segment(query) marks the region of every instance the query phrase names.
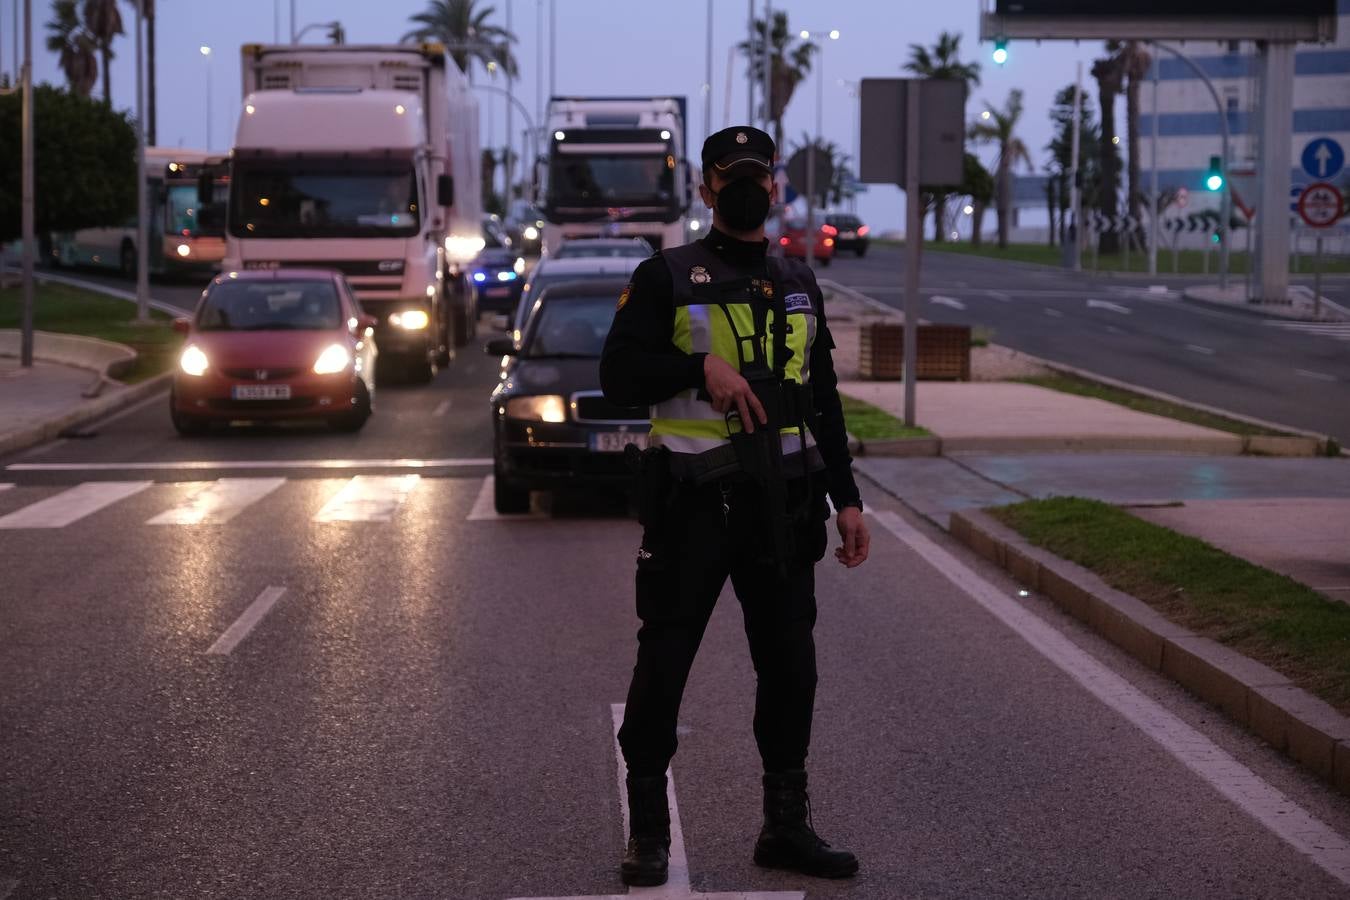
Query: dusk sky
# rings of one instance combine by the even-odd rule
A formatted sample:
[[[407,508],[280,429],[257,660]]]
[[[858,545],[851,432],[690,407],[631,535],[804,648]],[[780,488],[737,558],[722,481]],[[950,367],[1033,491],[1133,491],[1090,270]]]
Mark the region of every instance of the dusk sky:
[[[853,152],[858,109],[839,79],[855,82],[864,77],[901,77],[910,42],[931,44],[942,30],[961,32],[963,59],[981,61],[983,78],[967,105],[967,116],[975,116],[987,100],[1001,106],[1011,88],[1024,88],[1026,110],[1020,132],[1040,169],[1051,130],[1047,112],[1055,90],[1073,81],[1076,60],[1085,62],[1084,90],[1093,89],[1086,72],[1101,43],[1013,43],[1009,62],[1001,68],[989,61],[990,45],[977,43],[979,0],[940,3],[891,0],[843,0],[829,4],[799,0],[774,4],[788,12],[792,29],[840,30],[840,40],[824,42],[824,135]],[[685,94],[690,98],[692,160],[703,137],[706,3],[695,0],[674,3],[651,0],[557,0],[557,92],[571,94]],[[282,35],[287,33],[288,0],[236,0],[224,3],[205,0],[158,0],[159,144],[200,148],[207,143],[207,66],[210,70],[211,150],[227,151],[240,105],[239,46],[244,42],[272,42],[279,8]],[[339,18],[351,43],[396,42],[408,29],[408,16],[426,7],[424,0],[296,0],[299,26]],[[714,129],[743,121],[747,113],[745,61],[738,53],[731,65],[731,103],[727,107],[728,49],[745,37],[748,0],[715,0],[712,103]],[[548,0],[509,0],[521,74],[515,91],[531,113],[539,108],[536,84],[539,10],[543,8],[544,43],[547,54]],[[115,106],[134,107],[134,45],[131,33],[132,5],[123,3],[129,33],[116,44],[112,75]],[[899,227],[903,220],[903,196],[896,188],[875,186],[859,201],[861,215],[881,228]],[[791,144],[816,122],[817,73],[799,88],[788,109],[784,129]],[[47,0],[33,0],[37,80],[63,83],[55,55],[45,50],[43,25],[51,15]],[[504,97],[482,93],[482,125],[495,147],[504,144]],[[13,71],[13,7],[22,0],[0,0],[0,70]],[[505,25],[507,0],[479,3],[495,7],[494,22]],[[546,54],[543,73],[543,91],[550,89]],[[306,40],[321,41],[324,31],[316,28]],[[482,83],[489,77],[479,68],[472,77]],[[208,61],[199,51],[203,44],[213,48]],[[989,162],[991,148],[974,148]]]

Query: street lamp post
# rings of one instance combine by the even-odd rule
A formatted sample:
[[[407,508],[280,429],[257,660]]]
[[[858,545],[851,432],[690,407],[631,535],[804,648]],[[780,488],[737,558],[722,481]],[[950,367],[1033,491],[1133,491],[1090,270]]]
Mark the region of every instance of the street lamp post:
[[[861,125],[860,107],[858,113],[853,116],[853,120],[858,123],[854,129],[853,138],[853,152],[852,156],[855,165],[860,165]],[[850,98],[860,103],[860,82],[843,79],[839,79],[838,84],[846,89]],[[850,194],[849,201],[850,207],[849,211],[856,214],[857,210],[856,188],[857,184],[856,173],[853,185],[854,190]]]
[[[146,178],[146,135],[144,113],[145,102],[143,49],[144,19],[141,4],[136,4],[135,35],[136,95],[137,170],[137,199],[138,217],[136,247],[136,279],[137,323],[149,323],[148,245],[149,236],[148,219],[148,204]]]
[[[822,40],[817,63],[818,75],[817,84],[816,125],[812,143],[808,146],[807,169],[807,216],[805,237],[807,266],[813,265],[815,260],[815,233],[816,161],[817,149],[823,139],[823,120],[824,44]],[[804,40],[815,38],[838,40],[841,33],[836,29],[825,31],[812,31],[803,29],[799,36]]]
[[[210,63],[212,50],[208,45],[201,45],[199,50],[204,59],[205,69],[205,106],[206,128],[205,149],[210,152],[212,144],[212,101],[211,78],[211,67]]]
[[[32,19],[31,0],[24,0],[23,48],[23,61],[20,65],[22,98],[22,184],[21,191],[22,287],[21,341],[20,362],[23,367],[31,368],[33,364],[34,340],[34,257],[35,235],[34,184],[34,128],[32,66]]]

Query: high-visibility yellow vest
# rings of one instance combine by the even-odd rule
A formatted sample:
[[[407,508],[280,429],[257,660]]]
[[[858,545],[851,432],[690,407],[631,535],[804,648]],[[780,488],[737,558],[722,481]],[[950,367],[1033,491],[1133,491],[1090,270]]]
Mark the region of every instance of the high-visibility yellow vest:
[[[698,242],[661,251],[670,272],[674,291],[673,343],[685,353],[712,353],[739,369],[752,357],[752,342],[757,342],[770,369],[776,367],[773,336],[777,328],[774,310],[776,292],[783,292],[788,356],[783,366],[785,380],[809,386],[811,349],[817,333],[817,313],[813,277],[805,264],[772,258],[766,260],[766,267],[753,270],[726,263]],[[674,471],[727,471],[731,430],[726,418],[692,388],[651,407],[651,445],[665,447],[675,456]],[[785,461],[807,450],[811,469],[821,468],[813,436],[795,423],[784,423],[780,437]],[[716,463],[700,467],[692,465],[696,456]],[[756,334],[756,312],[763,316],[764,330]]]

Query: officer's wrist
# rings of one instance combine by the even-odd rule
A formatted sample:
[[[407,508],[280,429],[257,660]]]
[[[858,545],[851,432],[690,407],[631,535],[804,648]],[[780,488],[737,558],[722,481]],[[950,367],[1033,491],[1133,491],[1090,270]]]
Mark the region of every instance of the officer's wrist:
[[[847,508],[854,508],[861,512],[863,511],[863,501],[859,498],[852,498],[836,505],[836,510],[840,512]]]
[[[707,353],[691,353],[689,358],[688,387],[702,391],[706,389],[706,361]]]

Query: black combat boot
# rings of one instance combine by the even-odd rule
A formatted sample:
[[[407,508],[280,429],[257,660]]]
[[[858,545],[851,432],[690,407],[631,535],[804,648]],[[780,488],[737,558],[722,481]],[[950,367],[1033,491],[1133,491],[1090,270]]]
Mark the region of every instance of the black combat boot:
[[[667,778],[662,776],[640,777],[628,776],[626,780],[630,820],[630,834],[625,854],[621,864],[621,877],[624,884],[631,886],[654,886],[663,884],[667,881],[670,840],[670,823],[667,799]]]
[[[803,769],[778,773],[767,773],[763,776],[765,821],[754,850],[754,862],[761,867],[794,870],[808,875],[830,878],[841,878],[855,875],[859,866],[856,857],[850,852],[834,849],[816,834],[810,821],[807,774]]]

